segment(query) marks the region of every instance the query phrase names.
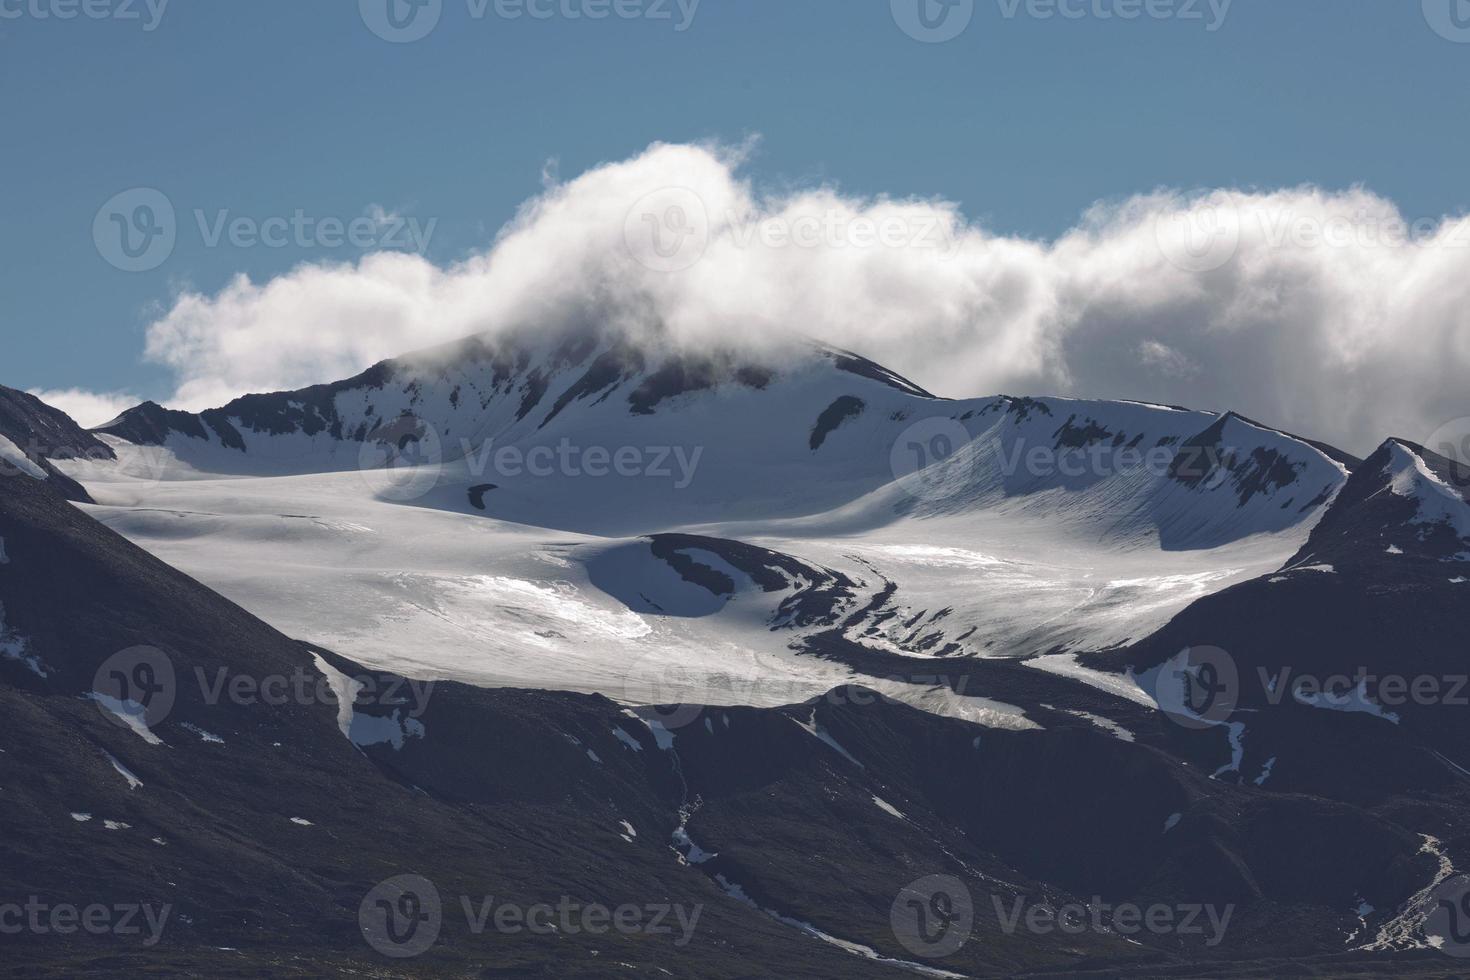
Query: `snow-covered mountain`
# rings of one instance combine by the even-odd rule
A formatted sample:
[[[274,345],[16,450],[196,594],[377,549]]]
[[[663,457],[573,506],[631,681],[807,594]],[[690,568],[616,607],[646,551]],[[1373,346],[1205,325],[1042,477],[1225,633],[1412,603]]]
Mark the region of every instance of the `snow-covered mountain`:
[[[936,398],[896,374],[851,353],[795,342],[782,352],[700,355],[635,345],[625,340],[583,336],[573,339],[470,340],[379,364],[353,379],[294,392],[248,396],[194,416],[144,404],[97,431],[138,445],[167,447],[180,461],[208,473],[263,475],[357,470],[400,460],[442,467],[432,487],[420,487],[423,504],[537,526],[602,534],[644,533],[677,525],[808,516],[858,504],[840,517],[851,526],[878,526],[898,519],[997,508],[1092,529],[1093,536],[1188,551],[1310,523],[1345,478],[1350,458],[1240,418],[1151,405],[1001,397],[950,401]]]
[[[1459,640],[1470,626],[1470,470],[1414,444],[1392,438],[1357,468],[1302,547],[1279,570],[1207,596],[1187,608],[1161,630],[1134,646],[1088,659],[1092,664],[1152,668],[1191,646],[1207,645],[1224,651],[1240,681],[1234,697],[1239,710],[1274,717],[1327,709],[1362,716],[1380,729],[1408,729],[1443,756],[1470,771],[1470,682]],[[1245,741],[1249,751],[1264,760],[1280,748],[1259,738]]]
[[[1448,680],[1464,665],[1450,639],[1464,631],[1465,471],[1398,440],[1363,462],[1229,413],[1050,398],[938,399],[856,355],[806,346],[781,360],[636,354],[615,345],[512,354],[478,340],[382,365],[347,383],[247,399],[195,416],[144,405],[98,431],[102,452],[47,456],[0,481],[0,711],[0,787],[11,813],[0,841],[0,883],[61,900],[105,862],[122,898],[148,901],[163,871],[184,923],[163,953],[124,949],[112,966],[166,963],[181,972],[276,969],[384,972],[357,908],[384,878],[415,872],[453,896],[491,889],[530,905],[547,887],[611,902],[647,894],[705,908],[698,946],[579,937],[556,946],[500,937],[489,951],[449,918],[419,970],[603,976],[608,961],[701,976],[1011,975],[1033,970],[1178,975],[1437,975],[1449,935],[1433,914],[1470,862],[1470,727],[1447,701],[1390,709],[1364,690],[1306,693],[1293,680],[1367,667]],[[1217,937],[1009,931],[993,909],[1093,899],[1231,910]],[[961,879],[976,912],[963,948],[930,960],[891,912],[919,877],[935,873]],[[1158,680],[1206,645],[1226,651],[1238,680],[1226,715],[1180,721]],[[105,668],[142,647],[162,653],[177,680],[166,712],[131,711],[119,684],[160,676]],[[305,676],[321,694],[278,704],[212,696],[209,677]],[[611,464],[623,449],[668,450],[670,478]],[[37,962],[95,965],[88,949],[26,949]],[[97,503],[66,504],[58,477],[75,477]],[[33,409],[17,446],[58,419]],[[590,473],[588,451],[601,448],[611,472]],[[553,452],[548,470],[524,465],[541,446]]]
[[[836,635],[865,649],[922,657],[1017,656],[1108,648],[1147,636],[1196,598],[1279,567],[1298,548],[1347,477],[1352,458],[1238,417],[1147,404],[1005,397],[945,401],[858,355],[804,343],[776,352],[694,356],[613,339],[474,339],[381,364],[350,380],[289,393],[252,396],[195,416],[142,405],[99,430],[123,461],[71,467],[100,500],[99,519],[288,632],[334,647],[378,668],[483,683],[597,692],[631,700],[782,704],[864,676],[809,651]],[[965,717],[993,711],[993,706],[902,685],[884,692]]]
[[[1372,559],[1401,557],[1443,563],[1451,570],[1470,560],[1470,470],[1423,447],[1397,439],[1389,439],[1364,463],[1313,533],[1295,564],[1340,562],[1345,569]]]
[[[1326,787],[1283,792],[1217,777],[1193,762],[1202,745],[1136,702],[1008,661],[972,661],[975,687],[1017,706],[1027,720],[941,718],[847,685],[805,702],[763,709],[686,704],[633,711],[600,697],[429,684],[370,670],[319,646],[293,640],[129,543],[63,500],[47,479],[0,480],[0,604],[26,658],[0,657],[0,787],[5,803],[0,849],[0,892],[50,909],[89,895],[111,907],[141,905],[152,917],[135,935],[24,934],[7,944],[7,964],[77,973],[480,975],[600,977],[638,971],[717,978],[772,974],[829,977],[1014,975],[1023,971],[1270,975],[1298,969],[1334,975],[1430,975],[1443,962],[1427,946],[1423,902],[1435,893],[1454,848],[1413,832],[1425,823],[1447,835],[1466,811],[1467,792],[1399,746],[1356,758],[1366,780],[1394,776],[1414,805],[1379,813]],[[786,616],[824,618],[826,600],[850,585],[770,552],[698,538],[657,537],[654,552],[712,596],[745,577],[758,588],[816,576]],[[677,907],[689,928],[656,934],[570,931],[552,941],[526,930],[485,938],[459,907],[498,903]],[[434,894],[431,945],[405,964],[402,934],[385,932],[380,899],[407,874],[419,899]],[[955,948],[935,947],[932,929],[908,927],[895,911],[932,875],[944,875]],[[1012,929],[995,909],[1049,909],[1105,904],[1100,925],[1079,931]],[[1115,910],[1125,903],[1197,915],[1197,931],[1135,934]],[[1347,742],[1325,738],[1333,713],[1307,713],[1319,759]],[[1380,933],[1427,951],[1367,945]]]

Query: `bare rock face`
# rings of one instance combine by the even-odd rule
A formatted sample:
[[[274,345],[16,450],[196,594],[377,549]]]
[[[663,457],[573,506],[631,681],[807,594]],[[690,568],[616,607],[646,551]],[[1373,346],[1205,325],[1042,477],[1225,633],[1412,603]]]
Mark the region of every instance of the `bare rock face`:
[[[9,441],[22,456],[45,474],[44,478],[50,480],[64,496],[74,501],[87,502],[90,498],[81,486],[61,473],[51,464],[51,460],[88,459],[114,459],[113,450],[95,436],[79,427],[69,416],[25,392],[0,386],[0,436]],[[26,474],[38,479],[16,460],[0,460],[0,478]]]

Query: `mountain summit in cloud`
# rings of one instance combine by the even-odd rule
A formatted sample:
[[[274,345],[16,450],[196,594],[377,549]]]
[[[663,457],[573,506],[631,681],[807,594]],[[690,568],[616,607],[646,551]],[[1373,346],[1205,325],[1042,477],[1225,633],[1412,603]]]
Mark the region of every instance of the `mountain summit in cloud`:
[[[345,377],[405,351],[481,332],[559,331],[596,322],[635,332],[651,327],[693,348],[736,343],[758,348],[805,336],[863,352],[941,394],[963,398],[994,391],[1050,391],[1084,398],[1131,396],[1159,402],[1224,405],[1368,454],[1387,430],[1427,435],[1466,410],[1450,393],[1467,368],[1465,270],[1470,254],[1470,224],[1456,215],[1412,227],[1394,205],[1362,188],[1336,192],[1309,187],[1271,191],[1158,192],[1093,207],[1073,229],[1049,242],[1020,239],[983,227],[952,202],[902,196],[855,197],[829,185],[774,191],[756,185],[741,169],[752,148],[658,144],[627,160],[598,166],[529,200],[488,247],[446,264],[405,252],[374,252],[353,263],[309,263],[264,282],[238,277],[217,292],[182,291],[148,327],[146,357],[175,371],[178,383],[169,404],[199,411],[249,392],[303,387],[326,377]]]

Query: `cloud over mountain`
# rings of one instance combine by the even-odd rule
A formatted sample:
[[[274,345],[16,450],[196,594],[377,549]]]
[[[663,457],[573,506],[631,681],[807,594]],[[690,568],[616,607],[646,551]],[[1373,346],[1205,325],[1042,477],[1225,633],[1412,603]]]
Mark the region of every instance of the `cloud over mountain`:
[[[147,356],[177,371],[176,405],[198,410],[247,391],[278,390],[347,376],[374,361],[475,332],[604,323],[690,345],[737,341],[766,346],[801,334],[857,350],[941,394],[1046,393],[1150,400],[1241,412],[1364,453],[1390,434],[1422,439],[1446,420],[1470,414],[1461,380],[1470,368],[1470,221],[1458,216],[1412,223],[1391,203],[1362,188],[1333,193],[1310,187],[1272,191],[1158,192],[1094,206],[1069,232],[1048,243],[994,234],[968,220],[954,203],[897,197],[857,198],[827,186],[769,194],[744,175],[744,148],[656,144],[632,159],[601,165],[530,200],[484,251],[446,267],[407,253],[374,252],[354,264],[307,264],[265,283],[239,277],[214,295],[183,292],[148,329]]]
[[[33,389],[29,392],[48,404],[62,410],[82,427],[93,427],[102,425],[114,419],[125,410],[139,404],[140,398],[125,392],[98,393],[75,388],[56,390]]]

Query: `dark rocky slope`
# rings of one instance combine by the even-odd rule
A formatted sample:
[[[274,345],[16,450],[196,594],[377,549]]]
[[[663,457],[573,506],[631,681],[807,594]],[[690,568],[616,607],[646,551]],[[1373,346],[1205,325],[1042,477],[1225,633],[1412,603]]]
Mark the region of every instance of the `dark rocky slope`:
[[[41,468],[62,495],[74,501],[88,502],[91,498],[78,483],[58,471],[50,461],[58,459],[115,459],[114,451],[95,436],[79,427],[70,417],[26,392],[0,386],[0,436],[9,440],[33,463]],[[17,467],[0,460],[0,479],[21,475]]]
[[[288,639],[90,520],[41,481],[20,478],[0,486],[0,603],[26,657],[0,659],[1,901],[170,908],[162,936],[7,935],[6,969],[29,974],[612,976],[630,971],[681,976],[889,976],[911,967],[873,961],[848,949],[968,976],[1102,969],[1134,975],[1206,975],[1293,958],[1335,973],[1423,969],[1418,957],[1341,956],[1355,898],[1394,909],[1434,871],[1409,829],[1358,807],[1309,794],[1278,794],[1209,777],[1163,748],[1121,740],[1037,707],[1046,731],[1005,732],[932,716],[850,687],[812,703],[773,710],[682,707],[635,716],[602,697],[407,684]],[[1110,930],[1006,932],[995,902],[1055,905],[1098,896],[1111,903],[1235,905],[1223,942],[1207,945],[1207,934],[1123,936]],[[509,905],[675,906],[699,917],[686,945],[679,934],[473,933],[459,898]],[[435,944],[411,961],[385,957],[367,941],[379,884],[406,874],[430,883],[442,902]],[[892,922],[908,888],[937,874],[960,881],[974,911],[939,930],[964,929],[969,941],[937,960]],[[104,710],[96,694],[147,701],[145,737]],[[338,699],[350,677],[365,693]],[[1041,677],[1051,699],[1066,683]]]

